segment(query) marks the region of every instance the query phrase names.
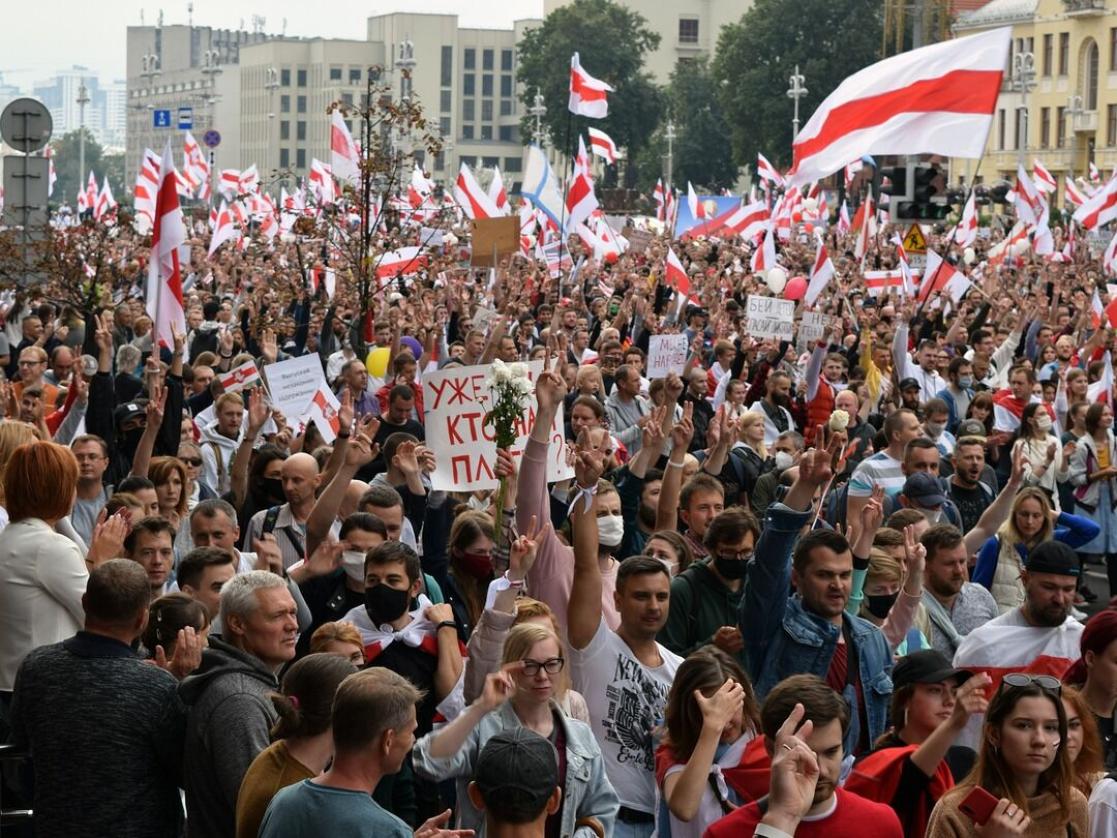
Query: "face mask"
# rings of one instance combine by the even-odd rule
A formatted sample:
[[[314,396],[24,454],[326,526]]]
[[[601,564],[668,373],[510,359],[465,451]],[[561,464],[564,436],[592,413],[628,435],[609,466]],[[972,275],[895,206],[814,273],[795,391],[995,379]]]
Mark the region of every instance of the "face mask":
[[[966,389],[971,389],[974,384],[974,380],[972,376],[963,376],[958,378],[958,384],[959,388]]]
[[[776,470],[781,472],[792,466],[794,461],[793,455],[785,451],[776,451],[773,458]]]
[[[941,435],[945,429],[945,423],[937,422],[929,422],[925,422],[925,429],[932,438],[935,438]]]
[[[1038,412],[1035,418],[1036,428],[1042,432],[1047,433],[1051,431],[1053,424],[1049,415],[1045,412]]]
[[[365,590],[365,606],[366,612],[374,625],[379,626],[390,623],[400,618],[406,613],[410,599],[409,590],[398,590],[383,584],[378,584]]]
[[[869,595],[865,596],[866,607],[870,614],[879,619],[886,619],[891,609],[898,597],[898,591],[897,593],[880,595]]]
[[[463,570],[472,577],[483,580],[492,577],[492,562],[490,554],[471,553],[458,551],[456,555]]]
[[[623,518],[618,515],[606,515],[597,518],[599,531],[598,540],[601,545],[607,547],[614,548],[619,546],[623,538],[624,532],[624,525]]]
[[[919,508],[918,510],[923,516],[926,521],[932,526],[938,523],[941,519],[943,514],[941,509],[929,509]]]
[[[342,566],[349,578],[355,582],[363,582],[364,574],[365,554],[360,551],[347,550],[342,553]]]
[[[715,555],[713,559],[714,565],[719,574],[725,579],[730,580],[738,580],[744,578],[747,574],[748,562],[743,560],[725,558]]]

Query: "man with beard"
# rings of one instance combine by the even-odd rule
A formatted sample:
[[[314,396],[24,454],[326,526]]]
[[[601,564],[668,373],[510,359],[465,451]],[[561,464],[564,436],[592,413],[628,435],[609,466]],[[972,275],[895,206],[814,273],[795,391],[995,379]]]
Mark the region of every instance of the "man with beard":
[[[965,636],[997,616],[998,609],[991,593],[984,586],[968,581],[967,567],[969,556],[962,534],[956,527],[948,524],[941,524],[929,528],[920,539],[926,553],[922,599],[927,621],[920,627],[933,648],[952,658]]]
[[[791,405],[791,377],[782,370],[775,370],[768,375],[765,384],[765,397],[751,406],[750,410],[762,413],[764,417],[764,446],[773,446],[781,433],[795,429],[795,424],[789,409]]]
[[[673,606],[658,639],[665,647],[684,657],[702,646],[711,643],[738,660],[743,666],[747,665],[742,636],[736,621],[747,568],[760,533],[760,524],[752,513],[741,507],[732,507],[720,513],[711,523],[705,533],[704,541],[710,555],[708,562],[695,562],[671,581],[671,599]]]
[[[784,797],[779,791],[783,786],[772,777],[772,798],[750,803],[715,822],[706,831],[705,838],[727,838],[741,835],[792,836],[805,838],[858,835],[862,838],[900,838],[903,832],[897,815],[889,806],[872,801],[839,787],[845,750],[843,745],[850,723],[849,707],[843,697],[815,675],[794,675],[774,686],[761,707],[761,724],[764,748],[772,761],[785,759],[798,748],[807,759],[813,754],[817,777],[810,806],[806,813],[791,811],[782,804]],[[733,785],[735,768],[725,775],[728,782]]]
[[[1021,576],[1025,590],[1025,604],[1010,610],[974,629],[960,644],[953,660],[953,666],[976,672],[988,671],[997,682],[1010,672],[1030,672],[1046,674],[1061,674],[1081,656],[1079,645],[1084,626],[1070,615],[1081,570],[1080,563],[1074,550],[1062,542],[1052,540],[1040,544],[1029,553]],[[977,748],[983,715],[974,715],[958,743]]]
[[[963,533],[969,532],[977,523],[984,511],[993,501],[996,495],[992,487],[983,481],[985,470],[984,440],[976,436],[963,436],[956,443],[952,458],[954,470],[949,482],[949,496],[960,512]]]

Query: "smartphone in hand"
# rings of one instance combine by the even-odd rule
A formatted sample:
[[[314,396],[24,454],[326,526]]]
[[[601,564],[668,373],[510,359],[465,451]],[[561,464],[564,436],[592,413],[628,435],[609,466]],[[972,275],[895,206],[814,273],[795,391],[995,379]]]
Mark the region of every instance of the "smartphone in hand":
[[[969,817],[978,826],[984,825],[992,815],[999,801],[989,792],[983,788],[978,786],[971,791],[959,805],[960,811]]]

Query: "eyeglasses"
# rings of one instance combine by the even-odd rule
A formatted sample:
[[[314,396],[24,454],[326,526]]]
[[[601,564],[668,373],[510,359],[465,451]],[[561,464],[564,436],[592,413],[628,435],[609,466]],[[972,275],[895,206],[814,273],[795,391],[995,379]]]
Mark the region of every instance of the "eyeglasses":
[[[180,458],[183,463],[192,467],[196,468],[201,466],[203,461],[200,457],[198,458]]]
[[[717,550],[717,557],[724,560],[731,561],[729,560],[751,561],[754,556],[754,550],[727,551]]]
[[[1006,674],[1002,679],[1002,686],[1021,688],[1027,687],[1033,684],[1046,691],[1059,695],[1061,694],[1061,682],[1052,676],[1040,674],[1033,674],[1018,672]]]
[[[23,367],[37,366],[40,365],[45,364],[45,361],[39,361],[21,360],[18,362],[18,366]]]
[[[526,659],[522,661],[523,667],[523,672],[526,676],[533,677],[543,670],[552,675],[561,672],[565,664],[565,659],[561,657],[555,657],[542,662]]]

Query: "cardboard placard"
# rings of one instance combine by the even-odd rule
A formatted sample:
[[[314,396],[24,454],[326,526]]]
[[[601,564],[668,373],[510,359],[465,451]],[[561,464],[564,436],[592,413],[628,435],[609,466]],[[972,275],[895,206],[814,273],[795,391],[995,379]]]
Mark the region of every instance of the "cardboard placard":
[[[518,216],[513,215],[504,217],[485,219],[476,219],[472,220],[471,245],[471,267],[496,267],[501,257],[518,253],[520,244],[519,240],[520,224]]]
[[[668,373],[682,374],[686,363],[688,348],[687,334],[651,335],[649,342],[649,350],[647,358],[647,376],[649,380],[667,377]]]
[[[799,329],[799,339],[804,346],[822,339],[831,326],[831,315],[819,312],[805,312],[801,319]]]
[[[747,328],[750,335],[755,338],[773,338],[792,342],[795,302],[774,297],[751,295],[747,296]]]

